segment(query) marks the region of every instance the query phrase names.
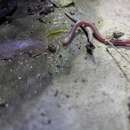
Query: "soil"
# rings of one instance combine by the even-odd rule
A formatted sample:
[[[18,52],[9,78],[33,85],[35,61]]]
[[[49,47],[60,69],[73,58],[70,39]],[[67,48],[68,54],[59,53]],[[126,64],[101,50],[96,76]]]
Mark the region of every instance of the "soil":
[[[39,3],[35,1],[24,1],[20,0],[16,12],[12,15],[12,19],[11,23],[5,22],[0,25],[1,30],[0,33],[0,47],[6,45],[12,48],[10,42],[27,40],[30,39],[34,42],[39,41],[45,46],[49,46],[50,50],[35,57],[29,57],[25,55],[18,56],[16,60],[10,60],[6,61],[0,60],[0,129],[3,130],[78,130],[129,130],[129,92],[130,72],[129,63],[120,56],[113,48],[109,48],[95,41],[94,40],[95,50],[92,56],[88,54],[87,55],[85,46],[87,41],[83,33],[78,33],[72,44],[65,48],[62,46],[62,42],[71,26],[72,22],[64,16],[64,11],[71,12],[74,17],[87,20],[94,22],[102,34],[106,36],[112,36],[113,32],[123,32],[126,34],[122,37],[128,37],[130,31],[129,27],[130,25],[128,21],[130,21],[129,13],[130,3],[128,0],[115,0],[117,1],[109,0],[110,1],[102,0],[74,0],[76,6],[71,6],[64,8],[54,8],[54,10],[49,13],[41,13],[48,4],[48,2],[41,7]],[[118,48],[119,51],[129,59],[130,53],[129,48]],[[110,50],[110,55],[106,50],[106,48]],[[6,54],[12,54],[10,51]],[[6,55],[2,51],[1,54]],[[38,5],[35,9],[35,4]],[[31,2],[31,5],[27,2]]]

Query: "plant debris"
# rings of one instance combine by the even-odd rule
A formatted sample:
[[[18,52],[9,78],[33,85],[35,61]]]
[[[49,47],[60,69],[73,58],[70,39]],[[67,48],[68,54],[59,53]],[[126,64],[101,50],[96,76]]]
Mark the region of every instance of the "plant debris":
[[[63,7],[74,6],[75,4],[73,0],[54,0],[53,4],[54,2],[56,6],[59,7]]]
[[[123,36],[125,34],[122,32],[113,32],[112,37],[116,39],[117,39]]]
[[[51,44],[49,45],[48,46],[48,51],[52,52],[50,53],[55,53],[57,49],[57,47],[55,45]]]
[[[61,35],[59,34],[64,33],[68,31],[67,29],[53,29],[55,30],[51,30],[49,31],[47,36],[49,37],[54,36]]]

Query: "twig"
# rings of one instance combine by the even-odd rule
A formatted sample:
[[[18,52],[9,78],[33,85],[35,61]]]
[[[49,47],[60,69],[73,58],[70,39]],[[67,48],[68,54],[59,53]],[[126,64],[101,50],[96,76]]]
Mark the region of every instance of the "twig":
[[[125,58],[125,62],[126,60],[130,65],[130,61],[119,51],[118,50],[116,46],[114,46],[112,42],[108,41],[107,42],[111,47],[112,45],[112,47],[124,60]]]
[[[48,1],[56,8],[59,8],[59,6],[51,0]]]
[[[95,46],[93,44],[93,34],[92,30],[88,29],[90,28],[85,28],[81,26],[80,27],[84,33],[87,39],[88,44],[85,45],[87,46],[85,46],[88,54],[93,55],[93,51],[95,48]],[[75,23],[78,21],[77,19],[73,18],[66,12],[65,13],[65,14],[69,19]]]
[[[86,29],[84,27],[80,26],[80,27],[83,31],[85,34],[87,38],[87,40],[90,44],[91,43],[89,39],[88,33]],[[65,14],[69,19],[75,23],[78,21],[77,19],[73,18],[66,12],[65,13]]]
[[[130,64],[130,61],[119,51],[118,50],[114,44],[113,46],[113,43],[108,40],[105,40],[105,41],[108,45],[112,46],[113,50],[114,48],[116,52],[126,61]],[[90,30],[86,30],[83,26],[80,26],[80,27],[83,31],[85,34],[87,38],[87,40],[90,46],[92,46],[90,45],[94,46],[91,41],[89,37],[88,31]],[[67,13],[65,11],[65,14],[69,19],[75,23],[78,21],[79,20],[77,20],[73,18]],[[89,49],[89,48],[88,47],[88,49]]]
[[[106,50],[108,53],[112,58],[120,70],[127,81],[130,82],[130,81],[127,75],[122,68],[119,63],[109,50],[107,47]]]

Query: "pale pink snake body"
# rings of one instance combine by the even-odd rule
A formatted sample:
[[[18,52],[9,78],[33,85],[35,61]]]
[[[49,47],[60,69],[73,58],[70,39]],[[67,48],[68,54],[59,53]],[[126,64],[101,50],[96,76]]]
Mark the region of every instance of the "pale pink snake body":
[[[130,39],[121,40],[119,39],[108,39],[104,37],[103,37],[94,24],[90,23],[91,22],[83,21],[82,20],[77,22],[76,22],[74,26],[73,25],[72,29],[69,34],[68,37],[65,38],[64,45],[67,45],[71,43],[75,35],[76,29],[79,27],[84,27],[82,28],[90,27],[91,28],[93,32],[93,37],[94,35],[95,39],[102,43],[107,44],[105,45],[109,44],[110,41],[113,45],[118,46],[130,46]]]

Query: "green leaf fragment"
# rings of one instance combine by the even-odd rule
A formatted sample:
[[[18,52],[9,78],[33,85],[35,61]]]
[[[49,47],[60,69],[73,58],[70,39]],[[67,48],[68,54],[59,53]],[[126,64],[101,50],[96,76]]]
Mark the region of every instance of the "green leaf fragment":
[[[64,33],[68,31],[67,29],[54,29],[56,30],[51,30],[49,31],[47,36],[49,37],[54,36],[61,35],[59,34]]]

